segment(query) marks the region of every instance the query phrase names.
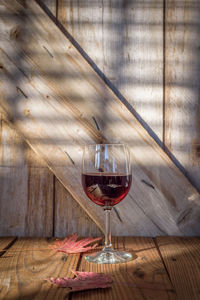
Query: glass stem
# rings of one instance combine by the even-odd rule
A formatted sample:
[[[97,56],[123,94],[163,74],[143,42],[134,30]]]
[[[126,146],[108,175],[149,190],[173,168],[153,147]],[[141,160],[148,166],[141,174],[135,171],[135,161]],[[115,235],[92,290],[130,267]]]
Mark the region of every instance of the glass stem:
[[[103,250],[113,250],[111,240],[111,226],[110,217],[111,209],[105,209],[105,246]]]

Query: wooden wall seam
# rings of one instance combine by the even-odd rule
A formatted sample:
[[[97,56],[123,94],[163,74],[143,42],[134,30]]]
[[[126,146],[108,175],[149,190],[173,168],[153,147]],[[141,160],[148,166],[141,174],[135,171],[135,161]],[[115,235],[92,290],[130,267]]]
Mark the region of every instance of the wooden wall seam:
[[[165,97],[166,92],[165,90],[166,80],[165,75],[166,69],[165,71],[166,63],[166,28],[165,24],[166,20],[166,0],[163,0],[163,139],[162,137],[163,147],[164,151],[166,151],[165,138],[165,103],[166,105],[165,100],[166,102]]]
[[[54,174],[53,175],[53,220],[52,233],[52,237],[55,237],[55,225],[56,227],[55,220],[56,218],[55,214],[56,212],[55,213],[56,202],[55,204],[56,200],[56,192],[55,188],[56,190],[55,184],[56,186],[56,178]]]

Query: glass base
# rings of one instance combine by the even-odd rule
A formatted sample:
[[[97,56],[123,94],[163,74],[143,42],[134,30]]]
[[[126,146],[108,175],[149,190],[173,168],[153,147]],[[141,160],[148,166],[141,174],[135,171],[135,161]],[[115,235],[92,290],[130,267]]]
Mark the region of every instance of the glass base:
[[[102,264],[114,264],[127,262],[133,259],[132,254],[127,252],[116,251],[112,249],[113,250],[109,249],[110,250],[103,249],[102,251],[92,255],[85,256],[85,260],[86,260],[93,263]]]

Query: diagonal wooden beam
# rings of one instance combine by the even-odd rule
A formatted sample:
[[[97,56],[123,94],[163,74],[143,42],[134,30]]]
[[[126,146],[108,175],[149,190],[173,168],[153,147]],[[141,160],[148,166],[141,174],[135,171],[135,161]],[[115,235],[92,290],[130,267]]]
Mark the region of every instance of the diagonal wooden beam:
[[[124,142],[129,145],[131,152],[131,159],[133,166],[133,185],[127,198],[118,205],[118,211],[122,222],[119,222],[117,215],[113,214],[113,233],[117,235],[126,235],[130,234],[145,235],[171,234],[178,235],[188,235],[199,234],[200,230],[198,222],[200,214],[200,198],[198,193],[179,170],[175,166],[164,152],[148,134],[131,113],[109,89],[63,34],[34,1],[27,1],[23,6],[15,1],[2,1],[0,8],[1,17],[0,22],[1,43],[0,48],[0,73],[1,77],[0,94],[0,101],[2,108],[7,116],[33,149],[45,160],[49,167],[82,207],[102,230],[104,226],[104,218],[102,210],[87,199],[82,190],[80,177],[81,171],[81,157],[83,144],[106,141],[111,142]]]

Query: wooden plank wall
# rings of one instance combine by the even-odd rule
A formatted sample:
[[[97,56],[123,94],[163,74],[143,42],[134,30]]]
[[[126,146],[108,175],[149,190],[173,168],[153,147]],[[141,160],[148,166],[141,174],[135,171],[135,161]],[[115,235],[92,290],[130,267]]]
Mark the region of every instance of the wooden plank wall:
[[[58,0],[58,19],[102,71],[115,87],[119,90],[141,117],[153,130],[160,140],[162,140],[163,132],[163,1],[132,1],[113,0],[105,1],[94,1],[90,0],[82,1]]]
[[[137,112],[140,116],[140,120],[154,137],[166,150],[172,159],[196,188],[200,191],[200,105],[199,98],[200,56],[199,51],[200,5],[199,1],[178,0],[140,1],[136,0],[98,1],[88,0],[84,1],[58,0],[57,11],[58,19],[118,90]]]
[[[74,1],[64,0],[48,0],[43,1],[52,12],[65,27],[99,68],[110,79],[110,87],[113,84],[139,114],[142,122],[148,124],[157,141],[164,142],[169,149],[169,153],[193,184],[200,190],[199,147],[200,142],[199,135],[200,131],[199,120],[199,50],[198,39],[199,19],[198,1],[139,1],[106,1],[78,0]],[[8,124],[1,119],[1,178],[0,187],[1,191],[0,204],[0,235],[43,236],[62,236],[76,231],[81,235],[101,235],[100,230],[84,212],[46,167]]]
[[[1,117],[0,138],[1,147],[0,150],[0,158],[1,162],[0,169],[0,236],[53,236],[62,237],[75,232],[82,236],[95,235],[101,235],[102,233],[95,224],[81,208],[67,191],[63,187],[44,163],[22,139],[13,128],[11,128]]]
[[[182,165],[187,176],[196,188],[200,191],[200,79],[200,50],[199,46],[200,14],[200,2],[195,0],[194,1],[182,0],[168,0],[166,3],[165,41],[165,61],[165,82],[165,129],[164,142],[170,151]]]
[[[1,127],[0,131],[1,135],[1,150],[0,154],[1,160],[1,164],[0,169],[1,175],[0,194],[1,192],[0,203],[0,235],[22,235],[33,236],[37,235],[42,236],[51,236],[53,228],[53,174],[42,163],[32,150],[28,147],[14,130],[1,118]]]
[[[97,236],[103,235],[97,226],[81,208],[69,193],[64,188],[44,163],[23,140],[23,139],[4,119],[3,115],[0,115],[0,180],[0,236],[12,236],[16,235],[21,236],[53,236],[62,237],[75,232],[82,236],[92,235]],[[50,1],[45,1],[48,7],[55,15],[56,9],[56,2]]]

